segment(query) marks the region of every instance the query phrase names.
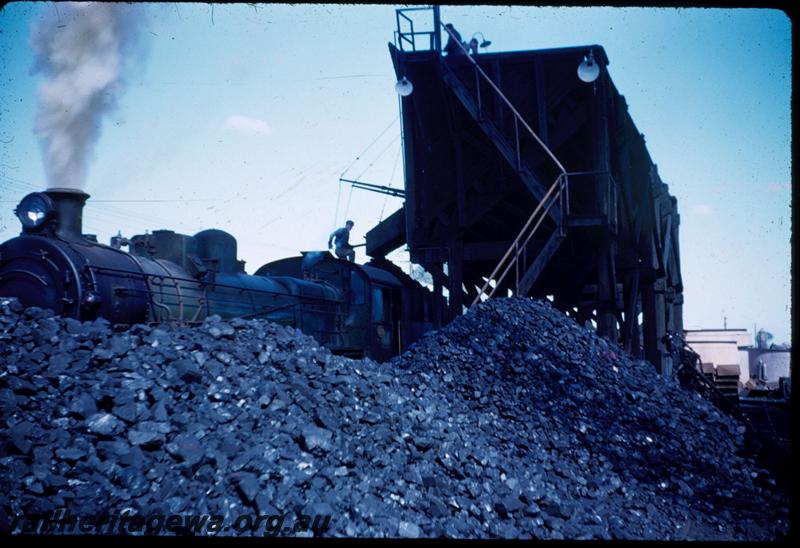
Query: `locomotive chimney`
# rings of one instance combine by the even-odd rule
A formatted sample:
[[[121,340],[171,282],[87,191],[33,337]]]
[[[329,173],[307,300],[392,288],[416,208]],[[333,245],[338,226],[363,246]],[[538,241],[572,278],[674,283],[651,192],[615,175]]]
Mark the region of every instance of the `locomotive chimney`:
[[[56,214],[56,233],[61,237],[65,239],[78,239],[82,238],[82,214],[85,203],[90,195],[78,189],[70,188],[51,188],[44,191],[44,194],[51,198],[55,206]]]

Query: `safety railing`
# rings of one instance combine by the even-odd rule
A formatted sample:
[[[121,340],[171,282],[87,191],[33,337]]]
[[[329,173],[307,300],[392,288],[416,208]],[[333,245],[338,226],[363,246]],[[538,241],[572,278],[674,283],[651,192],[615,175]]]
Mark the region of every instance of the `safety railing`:
[[[604,216],[611,231],[616,232],[618,219],[617,196],[617,187],[616,182],[612,174],[606,171],[584,171],[564,173],[565,182],[564,189],[565,195],[563,213],[568,217],[576,215],[597,215]],[[581,209],[575,210],[571,197],[576,194],[575,184],[580,185],[591,185],[592,193],[581,196],[580,205],[587,204]]]
[[[501,286],[513,268],[515,273],[515,294],[519,293],[520,276],[525,274],[521,271],[520,264],[524,268],[527,264],[528,248],[531,241],[537,232],[552,206],[558,202],[563,212],[565,206],[564,202],[566,179],[565,174],[560,174],[548,190],[541,202],[538,204],[520,232],[479,291],[477,295],[471,304],[474,305],[481,301],[481,295],[490,299]],[[555,229],[564,235],[564,217],[562,216],[562,224]]]
[[[418,51],[417,36],[427,36],[429,40],[427,50],[431,50],[440,51],[440,44],[438,31],[439,15],[439,11],[438,6],[429,6],[425,7],[417,7],[396,9],[396,19],[397,29],[395,32],[395,45],[402,51],[410,51],[414,52]],[[425,11],[433,10],[434,22],[433,30],[427,31],[416,31],[414,25],[414,20],[407,14],[410,12]],[[409,30],[404,30],[403,22]],[[423,47],[420,45],[420,51]]]
[[[520,276],[525,274],[521,271],[520,264],[524,268],[527,264],[529,245],[550,209],[557,202],[561,213],[560,222],[556,229],[562,237],[566,235],[566,229],[568,222],[574,215],[573,199],[576,191],[570,192],[570,188],[575,185],[576,179],[591,177],[596,184],[594,193],[588,197],[583,196],[581,202],[592,203],[596,202],[599,193],[603,194],[603,205],[599,207],[592,207],[588,213],[604,215],[611,229],[615,232],[617,225],[617,194],[615,181],[610,172],[586,171],[584,172],[566,172],[559,175],[527,221],[520,232],[476,296],[472,304],[480,302],[481,296],[492,297],[504,281],[513,267],[515,274],[515,294],[519,293]],[[598,179],[605,179],[605,184],[600,183]],[[579,210],[579,214],[588,212]],[[490,284],[494,280],[494,287]]]

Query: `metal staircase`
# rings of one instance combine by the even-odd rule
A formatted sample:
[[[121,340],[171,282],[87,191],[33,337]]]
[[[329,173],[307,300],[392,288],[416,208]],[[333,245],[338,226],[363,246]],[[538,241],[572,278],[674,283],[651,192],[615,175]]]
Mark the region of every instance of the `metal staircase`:
[[[491,298],[503,284],[512,287],[515,295],[526,295],[566,236],[564,219],[566,208],[568,174],[561,163],[497,86],[472,57],[464,46],[447,27],[438,23],[458,44],[464,55],[441,57],[439,64],[444,81],[508,163],[516,172],[538,204],[473,301],[473,305],[485,298]],[[537,177],[522,149],[522,136],[531,137],[558,169],[556,179],[547,186]],[[511,112],[513,118],[514,136],[513,142],[501,131],[487,108],[483,109],[481,82],[488,84],[490,92]],[[476,92],[473,94],[451,65],[458,63],[462,67],[471,65],[474,75]],[[545,230],[543,222],[549,217],[552,222],[548,224],[550,233],[542,247],[537,251],[530,248],[535,236]],[[513,285],[509,276],[513,272]]]

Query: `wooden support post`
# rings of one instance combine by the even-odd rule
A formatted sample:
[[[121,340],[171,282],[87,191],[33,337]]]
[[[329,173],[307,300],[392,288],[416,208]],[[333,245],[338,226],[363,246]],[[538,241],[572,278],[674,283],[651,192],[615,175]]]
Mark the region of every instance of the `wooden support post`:
[[[601,215],[609,211],[605,189],[609,183],[608,176],[610,169],[610,149],[608,127],[608,80],[604,71],[601,71],[601,75],[595,83],[595,93],[592,99],[592,118],[593,160],[594,170],[599,173],[595,176],[595,195],[597,214]],[[618,335],[615,311],[616,311],[617,293],[615,275],[615,243],[607,233],[602,241],[598,259],[598,298],[601,306],[597,311],[597,320],[598,334],[616,343],[618,339]]]
[[[616,294],[616,283],[613,277],[614,243],[606,237],[598,259],[598,298],[600,305],[597,311],[598,318],[597,323],[597,333],[615,343],[618,341],[618,335],[615,312]]]
[[[654,365],[657,371],[661,372],[663,366],[660,353],[658,347],[658,334],[659,330],[658,321],[659,316],[656,303],[656,296],[652,282],[646,282],[642,287],[643,336],[645,359]]]
[[[483,281],[479,274],[479,270],[472,268],[467,268],[465,263],[463,277],[467,300],[466,303],[470,303],[477,297],[479,292],[477,288],[483,285]]]
[[[675,333],[675,328],[674,301],[675,297],[674,291],[670,288],[667,288],[661,295],[664,301],[665,313],[665,334],[668,332]],[[671,377],[674,365],[671,353],[667,352],[666,344],[663,345],[664,359],[663,375]]]
[[[535,62],[535,78],[537,105],[538,134],[543,143],[549,146],[549,142],[547,118],[548,108],[546,94],[545,78],[542,57],[536,57]]]
[[[441,327],[446,322],[444,297],[442,289],[449,284],[448,277],[444,274],[441,248],[433,250],[428,250],[429,255],[424,259],[419,262],[431,275],[433,282],[432,307],[432,319],[435,328]]]
[[[554,230],[529,267],[525,271],[523,276],[519,283],[519,292],[520,296],[528,295],[535,282],[555,254],[564,238],[559,234],[558,230]],[[527,265],[523,264],[524,269]]]
[[[405,221],[406,241],[410,246],[418,245],[416,230],[419,226],[419,217],[417,209],[417,188],[415,175],[416,171],[414,159],[415,155],[414,147],[415,143],[413,132],[414,122],[413,104],[406,98],[399,97],[399,101],[401,128],[400,126],[402,148],[405,197],[404,207],[406,217]],[[399,52],[390,48],[396,63],[396,69],[398,73],[403,73],[407,70],[404,56]]]
[[[583,327],[585,323],[592,318],[593,312],[592,308],[589,306],[579,306],[575,318],[576,322]]]
[[[463,242],[460,240],[451,241],[449,248],[448,274],[449,284],[449,319],[452,320],[461,315],[464,302],[463,297]]]
[[[438,276],[433,276],[433,320],[434,328],[439,329],[442,325],[443,296],[442,293],[442,284]]]
[[[637,357],[640,357],[638,320],[639,302],[639,272],[638,268],[632,271],[628,271],[625,276],[624,289],[625,321],[623,338],[622,336],[625,351]]]
[[[667,330],[667,315],[664,291],[665,287],[663,278],[657,278],[654,283],[649,283],[644,286],[642,294],[642,300],[644,316],[645,352],[645,358],[654,365],[659,374],[667,375],[671,374],[667,350],[663,340]]]
[[[399,338],[398,342],[399,348],[399,352],[403,352],[407,348],[410,337],[411,329],[411,318],[413,317],[412,294],[410,291],[400,291],[401,301],[401,317]]]
[[[659,374],[670,375],[668,353],[663,339],[667,331],[667,305],[664,292],[664,278],[656,279],[654,286],[655,293],[656,317],[657,322],[656,345],[657,350],[660,355],[661,366],[659,370]]]
[[[608,106],[607,93],[608,81],[605,70],[601,70],[601,74],[595,82],[595,93],[592,99],[592,112],[591,116],[592,130],[594,170],[599,173],[595,176],[595,188],[597,213],[601,215],[609,211],[605,189],[609,183],[608,176],[610,169],[610,152],[608,126]]]
[[[434,32],[433,33],[433,47],[434,51],[436,51],[438,55],[441,55],[441,48],[440,9],[440,5],[433,5],[433,16],[434,20],[433,25]]]
[[[457,227],[462,228],[467,224],[466,213],[466,192],[463,169],[463,163],[462,142],[460,138],[461,130],[460,124],[456,123],[453,135],[454,139],[455,167],[457,213]]]
[[[632,316],[631,337],[630,335],[631,345],[631,355],[637,358],[642,358],[642,353],[641,332],[638,318],[641,311],[641,305],[638,299],[634,315]]]
[[[682,312],[683,308],[684,298],[682,292],[678,292],[675,296],[675,300],[673,304],[674,317],[675,331],[681,334],[684,334],[683,316]]]

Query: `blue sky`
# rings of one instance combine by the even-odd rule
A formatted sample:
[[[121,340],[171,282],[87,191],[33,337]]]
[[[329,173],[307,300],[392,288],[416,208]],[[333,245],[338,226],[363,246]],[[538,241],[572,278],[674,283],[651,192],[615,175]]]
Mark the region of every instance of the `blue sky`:
[[[235,235],[250,273],[265,262],[323,246],[330,231],[349,217],[356,221],[352,240],[359,242],[367,230],[401,205],[398,199],[338,186],[338,176],[350,165],[347,175],[383,185],[402,186],[397,97],[387,45],[395,29],[394,5],[278,5],[214,4],[162,4],[141,4],[146,17],[141,29],[143,49],[125,68],[126,91],[118,96],[118,108],[104,118],[84,189],[99,201],[87,205],[84,228],[105,242],[120,229],[125,236],[165,227],[189,234],[210,227],[219,227]],[[733,327],[766,327],[781,341],[790,340],[791,115],[791,21],[782,11],[761,9],[551,8],[492,6],[443,6],[441,14],[467,37],[480,30],[491,41],[490,52],[599,43],[608,53],[611,77],[626,100],[662,177],[679,201],[686,328],[694,328]],[[0,12],[0,242],[19,233],[12,207],[25,193],[47,187],[39,146],[33,130],[40,74],[34,73],[29,39],[31,24],[57,7],[51,3],[11,3]],[[356,161],[356,157],[386,128],[385,134]],[[177,200],[154,203],[129,201],[144,199]]]

